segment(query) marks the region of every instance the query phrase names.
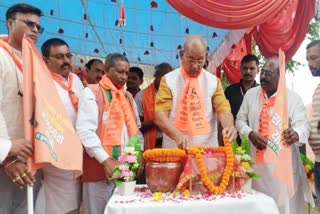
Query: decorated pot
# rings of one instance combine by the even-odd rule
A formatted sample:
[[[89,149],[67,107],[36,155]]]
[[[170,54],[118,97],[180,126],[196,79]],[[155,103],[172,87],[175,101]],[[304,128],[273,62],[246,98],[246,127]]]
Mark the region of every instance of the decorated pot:
[[[152,192],[173,192],[175,189],[178,182],[183,169],[181,162],[171,162],[167,163],[151,162],[147,162],[146,167],[146,182],[149,188]]]

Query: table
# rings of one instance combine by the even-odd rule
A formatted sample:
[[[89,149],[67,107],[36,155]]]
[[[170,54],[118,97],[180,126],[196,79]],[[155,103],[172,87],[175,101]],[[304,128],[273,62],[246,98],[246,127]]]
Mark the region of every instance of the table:
[[[116,190],[106,207],[104,213],[107,214],[192,214],[210,214],[214,213],[239,214],[279,214],[278,209],[273,199],[261,193],[254,191],[251,193],[247,193],[242,191],[226,193],[220,196],[205,194],[201,196],[199,195],[190,195],[192,196],[181,195],[177,197],[173,197],[173,195],[167,195],[163,192],[161,201],[155,201],[151,192],[149,192],[145,186],[138,186],[134,195],[130,196],[120,196]]]

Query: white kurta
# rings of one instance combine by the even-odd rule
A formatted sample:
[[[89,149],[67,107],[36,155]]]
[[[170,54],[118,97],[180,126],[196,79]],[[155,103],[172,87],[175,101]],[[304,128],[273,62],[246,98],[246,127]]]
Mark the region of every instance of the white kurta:
[[[7,156],[12,144],[12,140],[22,139],[24,138],[23,113],[23,97],[21,96],[23,93],[23,75],[9,54],[0,47],[0,156],[1,162]],[[11,178],[5,174],[2,164],[0,167],[0,193],[1,197],[0,204],[0,214],[22,213],[26,213],[27,211],[26,189],[20,189],[13,183]],[[39,173],[35,174],[36,182],[33,188],[34,196],[34,200],[36,200],[40,184]]]
[[[208,123],[208,134],[196,135],[192,135],[191,131],[185,131],[179,130],[184,134],[188,136],[190,140],[190,146],[218,146],[217,133],[217,118],[216,109],[213,108],[212,100],[218,88],[218,84],[219,79],[214,75],[203,69],[201,73],[197,76],[197,80],[199,83],[202,99],[204,105],[204,109],[205,117]],[[167,74],[162,78],[164,78],[172,96],[172,106],[169,112],[169,120],[173,125],[175,120],[177,112],[179,107],[180,99],[187,84],[188,84],[189,80],[184,77],[181,72],[179,68]],[[178,145],[170,137],[163,133],[163,148],[174,148]]]
[[[279,208],[280,214],[298,214],[305,213],[305,201],[309,202],[313,205],[313,199],[304,170],[303,165],[299,157],[299,145],[302,144],[307,143],[310,132],[310,126],[308,122],[303,102],[299,95],[288,89],[288,103],[289,127],[293,128],[299,135],[299,141],[291,146],[293,175],[294,179],[294,189],[295,193],[293,197],[290,199],[287,192],[286,187],[273,177],[272,172],[272,166],[268,164],[260,164],[256,166],[256,172],[262,175],[262,178],[254,181],[253,184],[253,188],[272,197],[276,202]],[[244,135],[248,135],[252,131],[258,132],[260,111],[261,111],[262,105],[260,94],[261,86],[253,88],[248,91],[244,97],[243,102],[237,115],[236,126],[241,136]],[[256,148],[251,143],[251,156],[255,159]]]
[[[0,163],[6,158],[11,147],[12,141],[15,140],[24,138],[23,121],[23,96],[18,95],[19,89],[22,93],[23,86],[22,73],[17,66],[9,54],[0,47]],[[26,213],[26,190],[20,190],[5,173],[2,165],[0,165],[0,193],[1,197],[0,204],[0,213]]]
[[[81,184],[79,179],[74,177],[73,171],[59,169],[55,167],[50,165],[43,168],[43,178],[42,183],[43,185],[40,191],[39,199],[37,203],[37,208],[36,212],[40,214],[41,213],[51,214],[62,213],[67,213],[76,210],[80,209],[81,197]],[[74,108],[69,96],[69,92],[64,89],[56,82],[55,83],[56,88],[74,127],[76,122],[77,117],[77,113]],[[71,74],[73,75],[73,83],[72,90],[79,98],[80,93],[83,88],[82,82],[80,80],[75,74]],[[68,84],[67,80],[61,76],[57,76],[66,84]]]
[[[19,89],[22,93],[23,86],[22,73],[9,54],[4,50],[0,47],[0,145],[0,162],[2,162],[6,157],[11,147],[11,141],[24,138],[23,121],[23,96],[18,95]]]
[[[79,101],[79,105],[77,121],[76,126],[79,137],[89,156],[94,158],[101,163],[109,157],[109,156],[102,146],[99,136],[96,133],[98,126],[98,108],[95,96],[90,88],[85,88],[81,93]],[[83,202],[84,214],[98,214],[102,213],[108,201],[111,197],[113,192],[114,187],[114,183],[107,184],[104,180],[99,182],[83,182]],[[124,151],[124,147],[128,144],[129,138],[128,131],[126,125],[124,125],[121,138],[122,140],[122,147],[121,151]],[[140,128],[141,124],[139,116],[135,102],[134,103],[134,109],[136,117],[137,126]],[[138,135],[141,145],[141,149],[143,149],[144,140],[142,135],[139,130]],[[106,116],[103,119],[105,122],[108,118],[107,113],[105,113]]]

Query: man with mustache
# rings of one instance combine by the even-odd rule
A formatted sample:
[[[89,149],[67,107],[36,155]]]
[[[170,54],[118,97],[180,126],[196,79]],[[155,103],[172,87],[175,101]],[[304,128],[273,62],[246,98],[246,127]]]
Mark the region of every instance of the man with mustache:
[[[27,213],[26,185],[33,185],[35,180],[26,163],[27,158],[32,155],[33,150],[30,142],[24,140],[23,109],[23,86],[22,41],[24,35],[30,39],[35,43],[38,39],[39,34],[43,32],[43,28],[40,25],[40,16],[42,16],[41,10],[31,5],[21,3],[10,6],[6,12],[6,24],[8,31],[8,37],[4,37],[0,38],[0,113],[0,191],[1,198],[0,203],[0,214]],[[34,198],[38,197],[35,193]]]
[[[262,178],[253,181],[253,188],[273,198],[278,206],[280,214],[298,214],[305,213],[305,199],[313,203],[312,195],[308,183],[301,160],[299,158],[299,145],[307,143],[310,131],[310,127],[307,119],[304,105],[300,96],[287,88],[288,111],[289,121],[288,128],[280,134],[285,143],[283,146],[289,147],[292,159],[292,163],[286,167],[292,167],[294,184],[292,198],[286,185],[280,182],[273,174],[273,170],[274,166],[265,162],[263,154],[262,157],[264,163],[256,163],[256,173],[262,175]],[[262,68],[260,74],[260,86],[254,88],[249,90],[244,97],[242,104],[237,115],[236,126],[241,135],[248,135],[251,143],[251,155],[255,161],[257,157],[257,153],[264,153],[267,147],[267,138],[271,137],[270,128],[271,121],[269,119],[276,100],[276,93],[278,88],[279,76],[279,58],[275,56],[268,59]]]
[[[226,99],[223,90],[221,82],[217,77],[203,69],[207,55],[207,44],[202,37],[194,35],[186,38],[183,49],[179,52],[182,60],[179,68],[169,73],[162,77],[156,97],[155,119],[155,123],[163,132],[163,148],[173,148],[177,147],[185,149],[189,146],[218,146],[217,135],[217,119],[218,117],[223,127],[222,134],[228,136],[231,141],[235,139],[237,135],[237,131],[234,126],[234,122],[229,103]]]
[[[131,94],[125,91],[124,86],[128,79],[129,67],[129,61],[124,55],[117,53],[113,53],[106,56],[106,73],[98,84],[90,85],[82,91],[79,101],[79,110],[76,127],[81,141],[85,149],[83,165],[83,174],[81,179],[83,183],[83,202],[84,214],[102,214],[107,203],[111,197],[114,190],[115,186],[112,180],[113,171],[119,164],[117,159],[121,154],[132,136],[137,136],[141,144],[141,148],[143,148],[143,135],[138,131],[141,124],[139,118],[136,105]]]
[[[77,116],[78,104],[78,97],[83,87],[82,83],[78,77],[78,76],[70,72],[72,59],[72,55],[70,52],[68,44],[64,40],[57,38],[53,38],[44,42],[41,48],[43,59],[49,70],[52,74],[57,91],[74,127],[75,125]],[[43,172],[42,188],[44,189],[45,209],[41,213],[49,214],[50,213],[56,214],[57,213],[79,213],[81,194],[81,184],[79,178],[74,178],[73,172],[71,171],[59,169],[51,165],[42,168]]]
[[[314,153],[315,157],[314,175],[315,179],[315,186],[318,204],[319,207],[320,203],[320,85],[319,83],[314,92],[312,99],[312,109],[311,130],[311,134],[309,140],[310,145]],[[306,57],[308,62],[309,68],[311,72],[314,77],[320,77],[320,40],[316,40],[308,44],[306,50]]]
[[[99,82],[104,74],[105,74],[105,67],[102,61],[98,59],[91,59],[85,66],[86,73],[83,83],[85,86],[89,84],[95,84]]]
[[[248,90],[254,87],[258,86],[258,85],[255,80],[256,75],[259,71],[259,61],[257,57],[254,55],[250,54],[245,56],[244,56],[241,61],[240,71],[241,71],[242,78],[239,83],[234,84],[229,86],[225,89],[225,95],[228,100],[229,100],[234,120],[236,120],[236,116],[242,103],[244,95],[245,95]],[[238,136],[237,141],[239,145],[241,142],[240,136]]]

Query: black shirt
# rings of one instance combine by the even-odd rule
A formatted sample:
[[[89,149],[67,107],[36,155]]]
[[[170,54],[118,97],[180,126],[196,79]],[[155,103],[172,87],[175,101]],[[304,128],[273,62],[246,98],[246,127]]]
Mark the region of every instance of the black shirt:
[[[231,109],[234,119],[235,120],[236,120],[236,116],[242,103],[244,95],[245,95],[246,91],[244,88],[242,81],[242,78],[239,83],[233,84],[229,86],[225,89],[225,95],[227,99],[228,99],[230,103]],[[254,83],[252,87],[250,88],[258,86],[259,84],[255,83],[257,82],[255,80]]]

